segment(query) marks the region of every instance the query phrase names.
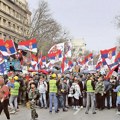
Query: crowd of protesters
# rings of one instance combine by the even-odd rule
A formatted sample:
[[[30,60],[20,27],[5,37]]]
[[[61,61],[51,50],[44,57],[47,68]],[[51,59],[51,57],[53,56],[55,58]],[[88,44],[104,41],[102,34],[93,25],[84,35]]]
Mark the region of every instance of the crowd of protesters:
[[[53,113],[53,106],[54,108],[55,113],[59,113],[60,108],[63,112],[67,112],[70,109],[78,110],[83,108],[84,106],[85,110],[85,114],[89,114],[90,106],[91,108],[92,114],[96,114],[96,109],[101,110],[108,109],[117,108],[117,114],[120,114],[120,76],[116,77],[112,76],[109,80],[104,77],[107,75],[101,75],[100,73],[86,74],[72,72],[65,74],[56,73],[50,72],[49,74],[37,73],[30,74],[16,73],[13,72],[12,75],[8,76],[0,77],[0,115],[3,109],[8,120],[10,120],[10,114],[15,114],[16,112],[20,112],[19,109],[20,109],[20,105],[29,106],[30,106],[31,110],[31,116],[33,120],[38,117],[38,115],[36,111],[36,106],[39,106],[40,109],[48,109],[49,113]]]

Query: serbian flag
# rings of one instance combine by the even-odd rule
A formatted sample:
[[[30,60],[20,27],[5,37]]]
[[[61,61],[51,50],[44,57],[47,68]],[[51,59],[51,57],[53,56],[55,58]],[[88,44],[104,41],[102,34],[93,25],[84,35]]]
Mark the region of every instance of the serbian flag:
[[[110,64],[109,67],[111,70],[115,68],[119,65],[120,61],[120,52],[119,52],[116,57],[114,63]]]
[[[65,43],[65,56],[67,57],[71,57],[72,55],[72,43],[69,41]]]
[[[24,41],[18,43],[18,49],[25,50],[32,52],[37,52],[37,43],[36,39],[33,39]]]
[[[88,66],[93,64],[93,54],[92,53],[88,55],[84,58],[83,62],[83,66],[84,64]]]
[[[60,50],[55,51],[57,52],[50,53],[48,54],[48,58],[51,63],[53,63],[57,62],[62,61],[62,51]]]
[[[73,62],[72,61],[68,61],[68,64],[69,68],[67,69],[71,70],[74,66]]]
[[[113,64],[115,60],[116,51],[116,47],[110,49],[104,50],[99,51],[101,52],[101,57],[105,59],[108,65]]]
[[[116,63],[117,61],[120,65],[120,52],[119,52],[116,57],[115,60]]]
[[[102,62],[99,62],[96,66],[96,70],[99,71],[100,70],[102,66]]]
[[[7,69],[5,61],[2,54],[0,54],[0,75],[8,74],[7,73]]]
[[[32,54],[31,55],[31,65],[36,65],[38,62],[38,57],[36,55]]]
[[[58,44],[54,44],[56,45],[52,46],[48,52],[48,54],[53,53],[55,53],[60,50],[62,52],[64,52],[64,43],[60,43]]]
[[[118,72],[119,66],[120,65],[116,65],[113,69],[108,72],[105,78],[108,79],[113,75],[114,71]]]
[[[93,54],[92,53],[88,55],[85,57],[85,63],[86,63],[92,60],[93,58]]]
[[[46,64],[46,56],[43,56],[41,60],[44,65]]]
[[[49,69],[53,69],[54,64],[53,64],[50,62],[46,64],[46,67]]]
[[[79,62],[80,65],[85,65],[85,59],[80,61]]]
[[[105,77],[106,80],[110,79],[110,78],[112,75],[114,71],[114,69],[112,70],[110,70]]]
[[[102,64],[103,66],[107,66],[107,63],[105,59],[102,59]]]
[[[17,53],[13,40],[7,40],[6,42],[5,40],[5,45],[6,49],[10,56],[11,55],[16,54]]]
[[[39,68],[42,68],[46,66],[46,56],[41,57],[43,56],[41,56],[38,61],[39,61],[38,64]]]
[[[101,54],[99,55],[98,56],[97,64],[103,61],[102,60]]]
[[[65,58],[67,57],[63,57],[63,59],[61,65],[61,72],[64,73],[64,71],[68,69],[69,68],[67,59]]]
[[[7,51],[7,49],[6,49],[4,40],[0,39],[0,52],[1,52],[3,56],[9,56],[10,55]]]
[[[109,65],[109,67],[111,70],[115,68],[119,65],[117,61],[113,63],[114,64]]]

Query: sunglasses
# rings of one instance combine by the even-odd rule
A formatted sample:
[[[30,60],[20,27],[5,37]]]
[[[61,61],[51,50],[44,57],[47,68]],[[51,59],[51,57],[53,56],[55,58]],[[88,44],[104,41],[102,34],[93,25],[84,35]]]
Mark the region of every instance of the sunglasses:
[[[36,88],[32,88],[30,89],[34,89]]]

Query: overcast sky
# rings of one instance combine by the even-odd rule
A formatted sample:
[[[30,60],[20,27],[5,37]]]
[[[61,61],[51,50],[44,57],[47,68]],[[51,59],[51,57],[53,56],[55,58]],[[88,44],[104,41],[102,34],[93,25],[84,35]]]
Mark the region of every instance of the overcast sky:
[[[120,0],[44,0],[48,2],[49,6],[50,9],[53,16],[65,29],[69,30],[71,34],[75,39],[84,38],[84,41],[85,39],[87,45],[87,49],[92,50],[100,50],[110,48],[115,46],[116,42],[116,41],[120,35],[120,29],[117,29],[116,25],[115,24],[115,16],[120,15]],[[28,0],[29,2],[30,9],[33,10],[37,7],[40,0]]]

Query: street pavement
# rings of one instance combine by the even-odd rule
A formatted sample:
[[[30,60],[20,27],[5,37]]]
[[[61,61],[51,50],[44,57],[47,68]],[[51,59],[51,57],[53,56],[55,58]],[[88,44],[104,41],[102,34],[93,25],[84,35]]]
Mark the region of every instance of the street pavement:
[[[120,120],[120,115],[116,115],[116,111],[117,111],[116,109],[112,109],[108,110],[106,109],[102,111],[96,110],[97,114],[92,114],[90,110],[89,114],[86,115],[85,112],[85,108],[77,110],[77,111],[70,109],[69,108],[68,112],[63,112],[61,109],[59,113],[55,113],[54,111],[51,113],[49,113],[49,109],[41,109],[37,108],[37,113],[39,114],[39,118],[36,120]],[[31,120],[30,113],[30,109],[28,109],[24,107],[20,107],[20,111],[15,114],[16,115],[11,115],[11,120]],[[0,117],[0,120],[6,120],[6,118],[3,112]]]

